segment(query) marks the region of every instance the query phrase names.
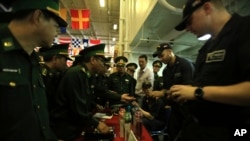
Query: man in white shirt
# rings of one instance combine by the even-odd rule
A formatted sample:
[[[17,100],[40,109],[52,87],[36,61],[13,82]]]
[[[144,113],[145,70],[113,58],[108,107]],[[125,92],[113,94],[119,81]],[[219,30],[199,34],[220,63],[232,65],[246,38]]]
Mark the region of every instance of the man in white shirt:
[[[142,98],[146,95],[145,94],[142,90],[142,83],[145,81],[149,81],[153,86],[154,76],[153,71],[146,67],[148,62],[148,59],[146,55],[140,55],[138,59],[138,63],[140,68],[137,73],[137,82],[135,90],[135,95],[137,102],[138,100],[138,102],[140,106],[142,102]]]

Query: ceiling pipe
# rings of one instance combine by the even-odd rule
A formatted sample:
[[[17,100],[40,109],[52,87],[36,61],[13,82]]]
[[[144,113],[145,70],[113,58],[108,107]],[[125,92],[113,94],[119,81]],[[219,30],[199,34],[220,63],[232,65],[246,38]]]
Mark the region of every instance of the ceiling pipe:
[[[179,8],[177,8],[168,3],[167,0],[158,0],[159,3],[169,10],[176,14],[182,15],[182,13],[183,9]]]
[[[183,45],[192,46],[199,44],[202,44],[202,42],[193,43],[191,42],[178,41],[174,41],[160,40],[146,39],[145,38],[143,39],[143,38],[139,40],[141,41],[146,41],[153,42],[164,43],[168,42],[166,43],[171,43]]]

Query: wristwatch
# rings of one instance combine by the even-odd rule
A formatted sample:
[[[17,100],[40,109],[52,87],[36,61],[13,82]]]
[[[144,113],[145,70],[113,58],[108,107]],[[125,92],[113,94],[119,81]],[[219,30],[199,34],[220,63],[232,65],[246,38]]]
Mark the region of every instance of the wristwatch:
[[[204,92],[202,87],[197,87],[194,92],[194,95],[198,100],[202,100],[203,98]]]

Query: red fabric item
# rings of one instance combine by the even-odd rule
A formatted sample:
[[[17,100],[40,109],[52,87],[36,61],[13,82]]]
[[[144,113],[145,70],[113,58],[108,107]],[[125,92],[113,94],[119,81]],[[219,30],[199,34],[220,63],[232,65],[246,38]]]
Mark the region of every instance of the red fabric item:
[[[114,127],[114,131],[116,135],[116,136],[113,141],[124,141],[124,137],[120,137],[120,130],[119,117],[118,115],[114,115],[111,119],[107,119],[105,122],[107,125],[112,126]],[[153,141],[153,140],[150,134],[144,126],[142,126],[142,136],[140,140],[141,141]]]
[[[89,46],[93,46],[94,45],[102,43],[101,42],[101,40],[97,39],[90,39],[89,42]]]
[[[89,28],[90,16],[90,10],[88,9],[72,9],[70,10],[71,16],[71,25],[72,29],[87,29]]]

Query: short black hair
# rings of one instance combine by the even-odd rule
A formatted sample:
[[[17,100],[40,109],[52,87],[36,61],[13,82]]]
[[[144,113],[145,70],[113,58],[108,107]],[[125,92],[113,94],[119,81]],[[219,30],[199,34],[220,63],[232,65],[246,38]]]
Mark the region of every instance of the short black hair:
[[[148,59],[147,55],[143,54],[144,55],[140,55],[139,58],[145,58],[146,61],[148,61]]]

